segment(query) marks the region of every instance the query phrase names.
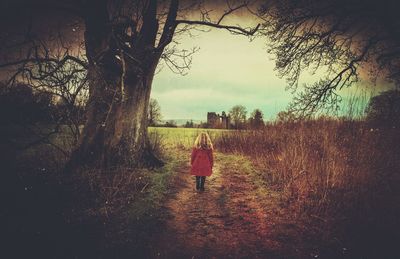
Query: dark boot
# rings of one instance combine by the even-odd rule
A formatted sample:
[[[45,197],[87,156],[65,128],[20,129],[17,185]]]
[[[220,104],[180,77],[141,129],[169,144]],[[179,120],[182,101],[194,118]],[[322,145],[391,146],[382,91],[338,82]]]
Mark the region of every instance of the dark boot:
[[[203,175],[200,179],[200,191],[204,191],[205,190],[204,187],[206,177],[204,176]]]
[[[196,190],[199,190],[201,185],[200,180],[201,182],[201,180],[200,176],[196,176]]]

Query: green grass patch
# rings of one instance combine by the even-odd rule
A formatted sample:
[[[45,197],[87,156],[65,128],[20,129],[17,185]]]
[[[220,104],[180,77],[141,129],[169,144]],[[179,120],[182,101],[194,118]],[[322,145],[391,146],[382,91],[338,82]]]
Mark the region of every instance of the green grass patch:
[[[156,133],[160,135],[164,144],[169,147],[187,148],[192,147],[196,137],[198,136],[200,132],[207,132],[212,140],[214,140],[218,137],[224,132],[230,131],[229,130],[219,129],[212,129],[190,128],[177,128],[155,127],[149,127],[148,129],[149,133]]]
[[[141,191],[140,190],[141,194],[132,205],[129,210],[129,217],[132,219],[140,220],[140,218],[147,217],[160,217],[163,215],[158,215],[158,211],[164,202],[165,200],[165,196],[171,183],[173,182],[182,164],[185,163],[185,157],[183,153],[176,150],[177,151],[165,154],[165,160],[166,164],[162,167],[157,169],[150,170],[146,170],[144,173],[147,182]]]

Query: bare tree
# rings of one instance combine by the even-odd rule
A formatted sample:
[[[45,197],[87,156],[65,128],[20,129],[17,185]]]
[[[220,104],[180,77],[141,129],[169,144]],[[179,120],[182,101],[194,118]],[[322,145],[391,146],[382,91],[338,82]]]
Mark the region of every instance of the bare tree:
[[[234,105],[229,112],[229,116],[230,116],[235,128],[238,129],[242,128],[244,125],[246,121],[247,110],[246,109],[243,105]]]
[[[332,111],[336,110],[341,99],[336,91],[350,86],[359,80],[360,73],[369,74],[371,80],[375,80],[378,76],[385,77],[398,83],[400,78],[399,66],[400,56],[400,43],[398,35],[400,35],[400,20],[398,15],[396,2],[389,0],[380,1],[336,0],[272,0],[265,3],[259,10],[259,14],[264,20],[261,33],[268,37],[269,52],[276,55],[276,68],[280,75],[287,78],[289,89],[296,93],[302,71],[307,70],[313,72],[320,68],[326,71],[324,77],[312,84],[304,84],[304,91],[299,92],[288,109],[300,116],[307,116],[322,110]]]
[[[296,118],[295,114],[292,113],[288,111],[279,111],[277,115],[275,121],[280,123],[284,123],[297,122],[295,121],[299,118]]]
[[[251,114],[249,120],[250,127],[254,129],[261,129],[264,125],[264,120],[263,118],[264,116],[261,110],[259,109],[255,109]]]
[[[54,55],[53,46],[49,46],[46,41],[33,41],[27,36],[33,48],[26,48],[25,58],[4,62],[0,67],[12,67],[21,72],[12,77],[9,82],[20,80],[20,76],[38,81],[47,80],[55,75],[61,75],[64,81],[72,71],[74,75],[81,73],[82,79],[75,87],[79,87],[87,82],[89,95],[86,110],[86,122],[77,147],[71,158],[70,166],[86,164],[108,167],[121,163],[135,165],[145,162],[155,164],[162,163],[148,150],[147,127],[147,115],[152,81],[158,64],[162,60],[175,72],[184,73],[191,63],[191,56],[196,50],[179,50],[176,35],[188,32],[195,27],[203,26],[229,30],[232,34],[253,35],[259,28],[244,28],[237,25],[225,24],[226,17],[239,10],[247,8],[247,3],[243,2],[233,6],[227,0],[225,10],[217,17],[213,17],[205,2],[201,1],[189,1],[181,2],[177,0],[166,1],[144,0],[140,1],[118,0],[79,0],[49,1],[41,0],[34,3],[30,2],[23,8],[46,8],[55,11],[60,10],[80,19],[85,29],[80,46],[84,48],[83,52],[77,51],[75,46],[57,48],[60,55]],[[40,71],[39,76],[32,72]],[[201,17],[196,20],[191,17]],[[37,51],[41,46],[43,51]]]
[[[162,117],[161,112],[161,108],[158,103],[156,99],[151,98],[149,103],[148,120],[148,125],[150,126],[154,126],[158,124],[161,120]]]

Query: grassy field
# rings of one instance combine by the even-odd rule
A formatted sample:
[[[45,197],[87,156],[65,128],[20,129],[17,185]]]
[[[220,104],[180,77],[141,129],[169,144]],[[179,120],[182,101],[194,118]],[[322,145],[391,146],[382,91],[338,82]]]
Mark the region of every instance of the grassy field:
[[[178,128],[156,127],[150,127],[148,131],[151,138],[155,138],[157,134],[164,146],[169,147],[180,147],[187,148],[192,147],[194,142],[196,138],[200,132],[207,132],[212,140],[214,140],[221,136],[221,134],[230,132],[229,130],[217,129],[212,129],[190,128]]]
[[[35,249],[44,249],[55,242],[47,237],[66,232],[65,242],[87,251],[99,249],[99,253],[123,246],[128,249],[143,246],[151,237],[145,233],[157,232],[166,216],[163,208],[166,197],[171,197],[169,186],[176,184],[177,172],[187,170],[191,147],[200,131],[207,131],[213,141],[222,176],[231,174],[221,169],[226,168],[233,170],[246,165],[249,181],[248,186],[257,186],[257,192],[262,193],[256,200],[258,207],[272,209],[287,218],[271,219],[276,222],[289,223],[303,229],[296,234],[295,240],[306,240],[309,246],[332,246],[339,247],[345,244],[365,253],[358,253],[363,258],[375,258],[391,254],[394,240],[398,237],[400,211],[399,174],[400,169],[399,128],[382,129],[371,128],[366,123],[358,121],[316,120],[306,122],[273,124],[260,131],[242,131],[211,129],[163,128],[149,128],[149,136],[154,147],[161,155],[167,166],[157,169],[146,169],[118,168],[101,172],[97,170],[86,170],[71,176],[63,175],[61,171],[66,155],[52,144],[58,144],[68,153],[69,137],[63,132],[51,136],[52,143],[43,143],[31,147],[17,154],[18,165],[12,166],[19,179],[13,179],[15,185],[4,186],[16,197],[19,208],[14,212],[15,203],[7,203],[6,208],[11,207],[2,215],[24,212],[23,216],[15,217],[13,222],[3,221],[12,235],[16,238],[23,235],[34,235],[36,242],[31,242]],[[80,247],[80,243],[88,235],[96,235],[93,244]],[[68,227],[59,223],[66,219],[69,223]],[[277,236],[282,234],[277,226]],[[46,233],[35,237],[37,232]],[[363,247],[374,247],[373,251]],[[254,192],[248,187],[248,194]]]

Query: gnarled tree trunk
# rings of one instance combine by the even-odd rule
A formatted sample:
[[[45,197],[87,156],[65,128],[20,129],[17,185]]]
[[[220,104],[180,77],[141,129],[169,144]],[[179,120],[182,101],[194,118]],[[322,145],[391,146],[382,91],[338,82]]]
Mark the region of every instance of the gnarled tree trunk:
[[[78,149],[75,153],[75,161],[79,160],[84,163],[98,163],[103,167],[109,167],[120,163],[135,164],[141,163],[147,159],[152,158],[147,146],[147,109],[150,95],[151,83],[153,78],[155,65],[148,70],[142,73],[132,72],[122,80],[113,75],[113,72],[105,68],[94,66],[89,68],[89,84],[95,85],[91,94],[87,108],[87,120]]]
[[[122,48],[118,46],[115,33],[108,20],[106,5],[100,5],[95,9],[90,10],[92,15],[86,21],[85,41],[86,47],[86,53],[89,63],[88,73],[89,87],[89,98],[87,106],[87,120],[78,147],[73,154],[69,166],[86,165],[104,167],[110,167],[122,164],[127,165],[149,164],[161,166],[162,162],[155,157],[148,148],[147,127],[147,112],[152,82],[158,62],[160,58],[160,53],[155,51],[153,46],[158,27],[155,17],[142,26],[142,33],[145,37],[140,38],[135,52],[125,53]]]

